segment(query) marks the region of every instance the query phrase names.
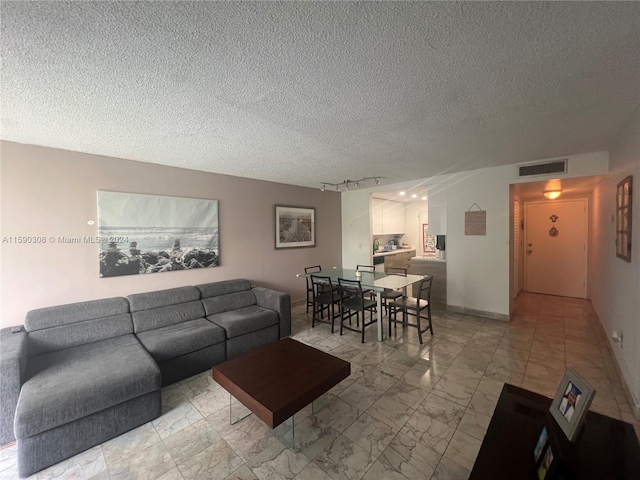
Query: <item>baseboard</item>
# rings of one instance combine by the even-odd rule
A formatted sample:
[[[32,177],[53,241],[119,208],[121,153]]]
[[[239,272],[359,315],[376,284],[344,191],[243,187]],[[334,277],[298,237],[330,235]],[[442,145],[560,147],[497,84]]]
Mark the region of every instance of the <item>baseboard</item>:
[[[457,306],[451,305],[447,305],[447,310],[454,312],[460,313],[492,319],[502,321],[508,322],[510,319],[510,315],[506,314],[501,314],[494,312],[483,311],[479,310],[471,309],[464,307]]]
[[[603,324],[599,313],[594,303],[590,300],[593,308],[598,318],[598,323],[602,332],[607,340],[606,344],[612,358],[613,358],[615,367],[622,384],[623,389],[626,396],[634,417],[638,421],[640,421],[640,407],[635,398],[619,365],[617,357],[613,349],[606,330]]]

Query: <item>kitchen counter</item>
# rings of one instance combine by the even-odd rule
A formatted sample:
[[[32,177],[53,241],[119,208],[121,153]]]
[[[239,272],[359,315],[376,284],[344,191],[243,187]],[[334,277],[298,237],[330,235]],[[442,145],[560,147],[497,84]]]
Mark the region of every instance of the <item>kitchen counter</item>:
[[[408,249],[395,249],[397,250],[388,251],[384,251],[378,252],[373,254],[374,257],[378,257],[391,255],[409,252],[412,251],[416,252],[414,251],[416,250]]]
[[[411,259],[412,261],[423,262],[435,262],[446,263],[446,258],[442,259],[438,257],[430,255],[425,255],[427,256],[416,256]]]
[[[424,258],[421,256],[411,258],[410,267],[408,273],[420,275],[430,275],[434,277],[431,294],[431,300],[433,305],[442,308],[446,308],[447,302],[447,296],[446,289],[447,285],[446,264],[446,260],[431,256]],[[414,284],[413,296],[417,295],[417,288]]]

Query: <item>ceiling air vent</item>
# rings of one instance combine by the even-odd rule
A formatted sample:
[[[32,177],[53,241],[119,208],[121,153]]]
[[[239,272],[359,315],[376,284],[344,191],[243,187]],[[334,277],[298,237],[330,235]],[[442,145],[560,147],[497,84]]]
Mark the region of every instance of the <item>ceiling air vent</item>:
[[[562,173],[567,173],[568,159],[564,159],[560,160],[555,160],[550,162],[522,165],[517,165],[517,176],[518,178],[534,176],[551,175]]]

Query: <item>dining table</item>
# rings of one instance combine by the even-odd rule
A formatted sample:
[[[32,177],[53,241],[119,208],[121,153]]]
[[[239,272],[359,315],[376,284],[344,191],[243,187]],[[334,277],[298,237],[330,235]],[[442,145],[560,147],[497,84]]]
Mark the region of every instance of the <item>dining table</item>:
[[[338,284],[338,279],[353,280],[359,280],[363,290],[372,290],[376,295],[377,311],[376,309],[377,323],[377,338],[380,343],[384,338],[383,330],[382,311],[382,293],[386,290],[395,290],[402,289],[403,295],[407,296],[407,287],[422,280],[426,276],[411,274],[404,275],[396,274],[388,274],[384,272],[371,272],[362,270],[339,268],[335,267],[328,270],[322,270],[319,272],[297,274],[297,277],[303,277],[308,278],[312,275],[329,277],[332,283]]]

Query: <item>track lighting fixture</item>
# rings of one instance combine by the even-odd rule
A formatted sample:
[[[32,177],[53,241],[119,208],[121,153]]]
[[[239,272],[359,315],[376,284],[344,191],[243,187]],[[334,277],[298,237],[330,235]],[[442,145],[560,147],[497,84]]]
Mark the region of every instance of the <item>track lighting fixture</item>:
[[[336,191],[340,191],[344,186],[344,191],[348,191],[350,187],[358,188],[361,182],[365,182],[372,179],[375,185],[379,185],[380,183],[379,177],[366,177],[361,179],[355,180],[345,180],[342,182],[337,183],[325,182],[321,182],[321,186],[320,190],[323,191],[329,186],[334,187]]]

